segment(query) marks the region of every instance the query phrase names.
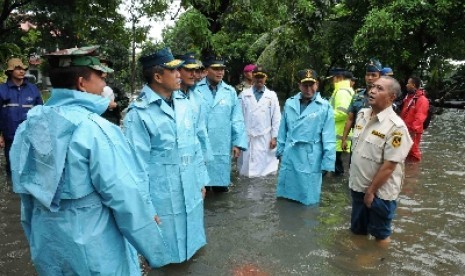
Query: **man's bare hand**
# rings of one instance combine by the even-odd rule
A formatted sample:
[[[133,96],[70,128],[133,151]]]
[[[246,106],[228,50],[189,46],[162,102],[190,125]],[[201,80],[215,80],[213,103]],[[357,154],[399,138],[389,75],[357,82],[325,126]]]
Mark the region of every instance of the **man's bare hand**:
[[[233,147],[232,150],[232,155],[234,158],[238,158],[240,156],[241,152],[241,150],[237,147]]]
[[[113,101],[112,100],[109,104],[108,109],[111,109],[109,110],[116,108],[117,107],[117,103]]]
[[[376,196],[372,193],[368,192],[366,192],[364,197],[364,201],[365,205],[369,208],[371,208],[372,203],[375,197]]]
[[[341,146],[341,147],[343,151],[347,151],[348,150],[347,143],[345,139],[342,139]]]
[[[277,144],[276,138],[272,138],[270,142],[270,149],[272,149],[276,148]]]
[[[206,188],[204,187],[203,186],[201,190],[202,196],[202,198],[205,199],[206,195]]]

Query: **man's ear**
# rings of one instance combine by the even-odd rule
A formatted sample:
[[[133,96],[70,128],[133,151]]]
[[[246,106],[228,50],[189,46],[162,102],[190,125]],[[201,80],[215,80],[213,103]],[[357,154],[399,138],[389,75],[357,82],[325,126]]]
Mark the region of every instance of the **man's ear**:
[[[154,73],[153,78],[156,83],[162,83],[162,75],[158,73]]]
[[[396,93],[389,93],[391,94],[390,98],[394,103],[395,99],[396,101],[397,95]]]
[[[79,77],[76,81],[76,89],[80,91],[86,92],[85,82],[83,81],[86,80],[82,77]]]

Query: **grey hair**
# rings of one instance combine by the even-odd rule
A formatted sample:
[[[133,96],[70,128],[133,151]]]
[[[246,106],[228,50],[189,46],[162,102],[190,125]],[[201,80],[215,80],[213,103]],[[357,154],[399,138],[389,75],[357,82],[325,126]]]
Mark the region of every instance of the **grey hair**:
[[[388,89],[390,93],[395,95],[397,99],[401,94],[401,87],[398,81],[394,78],[390,76],[382,76],[379,78],[382,78],[388,80],[389,80],[389,87]]]
[[[157,65],[143,69],[143,77],[145,81],[147,84],[151,84],[153,81],[153,76],[158,73],[158,74],[163,75],[164,69],[163,67],[159,65]]]

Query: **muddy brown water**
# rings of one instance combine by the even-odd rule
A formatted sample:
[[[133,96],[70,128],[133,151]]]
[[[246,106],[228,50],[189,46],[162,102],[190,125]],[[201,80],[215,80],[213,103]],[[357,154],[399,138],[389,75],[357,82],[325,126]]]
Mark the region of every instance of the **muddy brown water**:
[[[208,193],[205,205],[205,220],[208,242],[191,260],[183,264],[171,265],[151,271],[148,275],[342,275],[465,275],[465,185],[465,145],[465,110],[448,109],[441,115],[437,116],[423,138],[422,148],[424,157],[420,164],[406,166],[407,174],[399,200],[397,215],[394,219],[392,241],[389,247],[379,247],[372,238],[355,236],[348,231],[350,216],[350,198],[347,186],[347,177],[338,178],[330,176],[324,178],[322,197],[320,205],[308,207],[291,201],[275,198],[276,176],[257,179],[250,179],[234,176],[234,185],[229,193],[221,194]],[[0,275],[35,275],[28,248],[20,223],[19,198],[11,192],[11,185],[2,172],[0,178]]]

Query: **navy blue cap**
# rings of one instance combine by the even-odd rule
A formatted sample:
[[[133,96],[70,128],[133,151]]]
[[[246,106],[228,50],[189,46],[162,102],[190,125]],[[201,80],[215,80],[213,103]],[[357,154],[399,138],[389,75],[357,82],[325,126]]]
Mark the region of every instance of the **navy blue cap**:
[[[257,65],[253,71],[251,72],[253,72],[253,76],[257,78],[264,77],[268,77],[268,73],[266,69],[262,66],[261,65]]]
[[[394,74],[393,70],[389,67],[384,67],[381,72],[382,75],[387,76],[393,76]]]
[[[354,77],[352,72],[348,70],[347,69],[344,73],[345,80],[346,79],[352,79]]]
[[[305,69],[297,72],[297,76],[298,80],[299,83],[310,82],[317,82],[317,73],[312,69]]]
[[[366,65],[366,72],[381,72],[383,68],[381,63],[376,59],[372,57]]]
[[[219,55],[209,54],[203,58],[203,63],[206,68],[211,67],[218,68],[222,68],[226,67],[225,62],[223,57]]]
[[[182,66],[183,67],[189,69],[199,69],[200,67],[200,63],[195,58],[195,57],[194,53],[189,52],[179,56],[176,57],[184,62]]]
[[[157,65],[168,69],[175,69],[182,65],[184,63],[182,60],[176,59],[173,56],[170,49],[168,48],[164,48],[162,49],[157,51],[151,54],[139,58],[139,61],[144,69],[146,69]]]
[[[347,77],[347,76],[349,72],[345,69],[337,67],[335,68],[331,68],[329,71],[329,76],[326,78],[331,78],[337,76],[342,76]]]

